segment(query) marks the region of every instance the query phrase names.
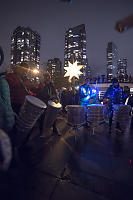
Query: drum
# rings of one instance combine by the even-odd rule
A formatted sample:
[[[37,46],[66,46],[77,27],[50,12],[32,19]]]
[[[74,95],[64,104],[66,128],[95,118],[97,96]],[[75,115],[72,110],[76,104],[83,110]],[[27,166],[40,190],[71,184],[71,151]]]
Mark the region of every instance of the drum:
[[[88,105],[87,122],[89,122],[95,125],[98,125],[104,121],[104,105],[100,104],[92,104]]]
[[[25,101],[23,105],[20,110],[19,116],[17,117],[16,124],[16,129],[21,132],[29,132],[33,127],[36,122],[42,113],[43,113],[47,106],[46,105],[44,102],[37,98],[29,95],[28,94],[25,98]]]
[[[54,101],[50,100],[49,99],[48,104],[45,115],[43,126],[45,128],[51,128],[53,124],[56,119],[57,115],[61,109],[62,107],[63,106],[59,103],[55,103]]]
[[[80,105],[69,105],[66,107],[67,113],[67,118],[68,124],[72,125],[73,126],[78,126],[82,125],[86,123],[85,114],[85,107]]]
[[[114,109],[113,118],[114,121],[119,122],[120,126],[122,129],[123,130],[127,128],[127,126],[130,126],[129,122],[130,124],[131,122],[131,117],[130,115],[131,109],[130,105],[125,105],[122,104],[118,105],[114,105]]]

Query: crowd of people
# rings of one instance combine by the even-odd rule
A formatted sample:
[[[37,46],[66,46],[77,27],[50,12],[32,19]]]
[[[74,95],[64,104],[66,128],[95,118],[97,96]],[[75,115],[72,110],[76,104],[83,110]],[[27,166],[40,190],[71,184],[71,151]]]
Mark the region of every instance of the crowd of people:
[[[2,120],[6,120],[2,117],[0,118],[1,122],[1,128],[7,132],[14,126],[15,121],[14,112],[17,116],[19,114],[21,106],[22,106],[25,100],[25,95],[32,95],[38,98],[47,104],[49,100],[55,101],[56,103],[59,102],[62,104],[62,113],[67,113],[66,108],[67,105],[80,105],[86,107],[91,104],[101,104],[101,102],[108,105],[109,126],[111,131],[112,122],[114,105],[117,104],[130,104],[132,107],[132,97],[130,94],[130,89],[125,87],[124,89],[120,87],[117,79],[115,78],[112,79],[112,83],[107,90],[103,98],[99,100],[98,92],[97,88],[90,86],[90,82],[89,78],[86,78],[83,84],[79,88],[78,90],[74,88],[69,87],[67,88],[63,87],[60,93],[57,92],[52,81],[49,73],[44,71],[42,80],[36,87],[32,87],[34,86],[29,84],[27,86],[23,79],[19,73],[16,66],[13,73],[9,73],[5,75],[2,74],[0,77],[1,105],[7,105],[5,111],[3,111],[11,117],[7,117],[7,119],[11,119],[6,128]],[[43,132],[43,121],[45,117],[44,113],[40,118],[40,131]],[[53,132],[58,135],[58,131],[56,127],[56,122],[53,125]],[[11,128],[8,128],[9,125]]]
[[[99,99],[97,88],[90,86],[90,79],[86,78],[83,84],[79,88],[78,90],[73,87],[69,87],[67,88],[63,87],[59,93],[54,86],[54,85],[48,72],[43,72],[43,78],[40,83],[38,83],[35,87],[34,83],[29,84],[29,82],[25,81],[20,71],[20,67],[15,67],[11,73],[6,73],[1,65],[0,68],[0,125],[0,129],[4,130],[10,137],[11,132],[14,131],[15,123],[16,116],[18,116],[20,112],[21,107],[24,103],[26,95],[31,95],[36,97],[42,101],[47,105],[50,99],[56,103],[61,103],[62,107],[62,113],[65,114],[67,113],[66,106],[69,105],[79,105],[84,106],[87,111],[87,105],[94,104],[101,104],[102,101],[106,106],[108,113],[107,113],[109,121],[109,132],[111,133],[112,122],[114,111],[114,106],[116,105],[125,104],[129,105],[133,108],[133,96],[130,95],[130,89],[127,87],[124,88],[120,87],[118,80],[115,78],[112,79],[112,83],[107,90],[103,98]],[[40,136],[45,137],[45,129],[44,125],[45,115],[45,111],[40,117],[38,121],[40,129]],[[60,136],[59,131],[56,126],[56,118],[52,125],[53,129],[53,134]],[[119,123],[116,124],[117,129],[122,132]]]

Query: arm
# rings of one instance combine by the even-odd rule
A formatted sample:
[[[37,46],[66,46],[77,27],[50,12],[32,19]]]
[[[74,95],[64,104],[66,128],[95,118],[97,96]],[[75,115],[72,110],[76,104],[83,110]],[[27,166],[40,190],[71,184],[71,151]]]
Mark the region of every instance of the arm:
[[[106,91],[104,95],[103,100],[105,98],[109,98],[110,94],[110,88],[111,90],[110,86]]]
[[[121,20],[117,21],[115,25],[115,29],[119,32],[124,32],[125,30],[130,28],[133,27],[133,15],[131,15]]]

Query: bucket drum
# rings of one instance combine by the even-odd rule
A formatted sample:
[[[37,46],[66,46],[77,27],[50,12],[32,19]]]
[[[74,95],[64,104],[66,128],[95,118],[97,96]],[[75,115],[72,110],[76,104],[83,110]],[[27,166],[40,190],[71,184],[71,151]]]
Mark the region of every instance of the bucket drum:
[[[57,115],[61,109],[62,107],[63,106],[59,103],[55,103],[54,101],[50,100],[49,102],[48,100],[48,105],[46,110],[43,126],[45,128],[51,128],[53,124],[56,119]]]
[[[20,110],[19,116],[17,117],[16,124],[16,129],[21,132],[29,132],[33,127],[36,122],[42,113],[43,113],[47,106],[46,105],[44,102],[37,98],[29,95],[28,94],[25,98],[25,101],[23,105]]]
[[[88,122],[94,125],[98,125],[104,121],[104,105],[100,104],[92,104],[88,105],[88,108],[87,121]]]
[[[125,105],[122,104],[118,105],[114,105],[114,109],[113,118],[114,121],[119,122],[120,126],[123,130],[127,128],[128,124],[130,126],[129,122],[130,123],[131,123],[131,119],[130,112],[131,114],[131,109],[130,105]]]
[[[72,125],[73,126],[80,126],[86,123],[85,114],[85,108],[83,106],[77,105],[69,105],[66,107],[67,113],[67,120],[68,124]]]

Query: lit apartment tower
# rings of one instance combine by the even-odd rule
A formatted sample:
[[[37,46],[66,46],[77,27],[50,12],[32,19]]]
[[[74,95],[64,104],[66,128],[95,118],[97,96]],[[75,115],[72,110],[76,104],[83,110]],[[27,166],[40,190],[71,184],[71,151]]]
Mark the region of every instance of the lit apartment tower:
[[[20,26],[15,29],[11,38],[11,65],[14,66],[17,64],[21,64],[23,62],[28,62],[38,67],[39,67],[40,63],[40,36],[37,32],[33,31],[28,27],[22,27]]]
[[[59,78],[62,73],[62,64],[59,58],[56,58],[48,60],[46,67],[46,71],[48,71],[50,73],[51,77],[53,80]]]
[[[117,76],[117,65],[118,55],[118,51],[116,46],[113,42],[109,42],[107,46],[107,80],[110,82],[112,78]]]
[[[120,82],[126,82],[128,77],[127,72],[127,59],[125,58],[123,59],[119,59],[117,65],[117,78],[118,78]]]
[[[90,74],[90,69],[88,65],[88,62],[86,54],[86,36],[85,25],[83,24],[80,25],[73,28],[70,28],[67,32],[66,30],[65,39],[64,57],[64,66],[67,67],[68,67],[68,61],[72,63],[77,60],[78,65],[83,65],[83,70],[82,68],[83,76],[89,76]]]

